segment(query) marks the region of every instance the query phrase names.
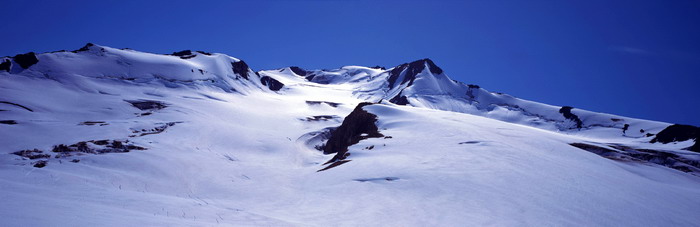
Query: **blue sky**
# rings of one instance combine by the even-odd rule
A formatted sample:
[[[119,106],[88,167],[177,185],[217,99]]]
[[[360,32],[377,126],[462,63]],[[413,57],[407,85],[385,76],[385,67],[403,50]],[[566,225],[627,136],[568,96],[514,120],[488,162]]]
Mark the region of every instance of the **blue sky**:
[[[146,52],[165,53],[188,49],[225,53],[244,60],[256,70],[276,68],[293,65],[308,69],[335,68],[345,65],[384,66],[388,67],[423,58],[430,58],[454,79],[525,99],[556,105],[567,105],[599,112],[677,123],[700,125],[700,1],[651,1],[647,0],[627,1],[497,1],[4,1],[0,18],[0,56],[13,55],[30,51],[43,52],[64,49],[76,49],[88,42],[119,48],[126,47]]]

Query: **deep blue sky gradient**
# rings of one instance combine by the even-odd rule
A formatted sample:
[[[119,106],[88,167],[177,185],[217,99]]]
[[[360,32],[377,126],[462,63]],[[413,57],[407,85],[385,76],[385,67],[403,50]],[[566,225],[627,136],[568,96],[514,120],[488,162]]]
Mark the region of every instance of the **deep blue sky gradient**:
[[[13,55],[30,51],[43,52],[65,49],[77,49],[88,42],[119,48],[126,47],[146,52],[167,53],[187,49],[224,53],[244,60],[256,70],[277,68],[294,65],[309,69],[336,68],[345,65],[384,66],[388,67],[423,58],[430,58],[454,79],[525,99],[556,105],[563,105],[632,117],[700,126],[700,1],[666,0],[606,1],[552,1],[3,1],[0,16],[0,56]]]

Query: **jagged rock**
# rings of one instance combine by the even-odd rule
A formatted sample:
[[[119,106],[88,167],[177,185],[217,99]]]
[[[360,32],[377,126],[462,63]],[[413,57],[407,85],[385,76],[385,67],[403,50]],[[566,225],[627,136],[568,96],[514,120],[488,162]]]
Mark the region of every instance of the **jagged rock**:
[[[195,51],[197,52],[204,55],[211,56],[212,54],[213,53],[202,51]]]
[[[406,105],[410,104],[406,96],[401,95],[401,93],[398,94],[400,95],[398,95],[393,98],[389,100],[390,102],[398,105]]]
[[[425,69],[426,65],[428,66],[430,72],[435,75],[443,73],[443,70],[433,63],[431,59],[425,58],[427,59],[423,59],[409,63],[402,64],[394,68],[390,71],[388,81],[390,90],[395,86],[396,81],[399,77],[402,72],[405,72],[403,79],[400,83],[401,84],[409,83],[407,86],[411,86],[416,78],[417,75]]]
[[[34,167],[38,168],[42,168],[46,166],[47,165],[47,161],[43,160],[42,160],[35,162],[33,166]]]
[[[565,118],[570,120],[576,123],[576,127],[580,129],[581,128],[583,123],[579,118],[579,117],[571,112],[571,111],[573,108],[574,107],[567,106],[563,106],[559,111]]]
[[[357,106],[344,120],[340,127],[333,131],[324,149],[324,154],[328,154],[337,153],[328,163],[335,162],[344,159],[348,154],[348,147],[359,142],[361,140],[371,138],[383,137],[375,124],[377,120],[377,116],[362,109],[363,106],[372,105],[372,103],[364,102],[357,105]]]
[[[666,128],[658,133],[655,138],[650,141],[652,143],[660,142],[665,144],[666,143],[674,142],[685,141],[692,139],[695,141],[694,145],[686,149],[691,151],[700,152],[700,128],[694,126],[688,125],[674,124]]]
[[[81,52],[88,51],[90,47],[94,46],[94,44],[92,43],[87,43],[86,45],[77,50],[72,51],[70,52],[76,53]]]
[[[642,149],[634,148],[617,144],[607,144],[612,147],[594,145],[583,143],[571,143],[570,145],[587,151],[612,160],[621,161],[630,161],[651,163],[664,166],[686,172],[700,172],[700,162],[683,157],[669,152],[647,149]]]
[[[182,50],[184,51],[175,52],[170,55],[181,57],[179,58],[183,59],[187,59],[192,58],[196,56],[191,50]]]
[[[0,70],[3,70],[9,72],[11,68],[11,61],[8,59],[4,59],[2,63],[0,63]]]
[[[289,67],[291,71],[300,76],[305,77],[307,75],[307,71],[299,67],[295,66],[290,66],[292,67]]]
[[[271,90],[273,91],[277,91],[283,88],[284,86],[284,84],[273,78],[268,76],[265,76],[261,77],[261,83],[266,86]]]
[[[341,104],[339,103],[332,102],[326,101],[305,101],[307,105],[315,105],[326,104],[332,107],[337,107]]]
[[[241,60],[242,61],[235,62],[231,62],[233,74],[234,73],[240,76],[241,76],[247,80],[248,78],[249,80],[248,73],[250,69],[248,65],[243,61]]]
[[[48,154],[44,154],[43,151],[36,149],[32,149],[34,150],[23,150],[15,152],[12,153],[12,154],[23,157],[33,160],[33,159],[46,158],[50,158],[50,155]]]
[[[28,52],[30,53],[23,54],[19,54],[13,57],[14,61],[21,67],[25,69],[26,69],[35,64],[39,62],[39,61],[34,52]]]
[[[165,108],[169,105],[166,104],[158,101],[148,100],[124,100],[140,110],[157,110]]]

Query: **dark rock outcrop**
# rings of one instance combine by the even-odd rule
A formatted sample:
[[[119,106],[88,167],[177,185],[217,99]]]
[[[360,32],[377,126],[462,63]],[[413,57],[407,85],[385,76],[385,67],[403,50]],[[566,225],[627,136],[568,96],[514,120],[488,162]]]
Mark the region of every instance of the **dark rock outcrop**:
[[[290,66],[292,67],[289,67],[291,71],[300,76],[305,77],[307,75],[307,71],[299,67],[295,66]]]
[[[184,51],[175,52],[170,55],[181,57],[179,58],[183,59],[187,59],[191,58],[196,57],[196,54],[194,53],[190,50],[182,50]]]
[[[167,107],[168,105],[162,102],[150,100],[124,100],[140,110],[157,110],[162,109]]]
[[[634,148],[617,144],[608,144],[607,146],[582,143],[571,143],[570,145],[606,158],[617,161],[632,162],[651,163],[671,168],[685,172],[700,172],[700,161],[693,160],[668,152],[656,150]]]
[[[583,123],[578,116],[572,113],[571,110],[574,108],[569,106],[563,106],[559,111],[565,118],[570,120],[576,123],[576,128],[582,128],[582,125]]]
[[[268,76],[264,76],[262,77],[261,78],[261,83],[266,86],[271,90],[274,91],[278,91],[284,87],[284,84],[273,78]]]
[[[372,105],[372,103],[365,102],[357,105],[357,106],[343,121],[340,127],[333,131],[324,149],[324,154],[328,154],[337,153],[327,164],[345,159],[349,155],[348,151],[348,147],[359,142],[361,140],[371,138],[383,137],[375,124],[377,120],[377,116],[362,109],[363,106]]]
[[[337,107],[342,104],[333,102],[326,101],[305,101],[307,105],[315,105],[326,104],[332,107]]]
[[[434,64],[431,60],[426,58],[416,61],[410,63],[406,63],[393,68],[389,73],[388,83],[389,89],[395,88],[395,84],[402,72],[405,72],[403,79],[399,84],[403,84],[408,83],[407,86],[411,86],[415,79],[417,75],[424,70],[426,66],[428,67],[430,72],[435,75],[443,73],[443,70]]]
[[[44,154],[43,151],[36,149],[32,149],[34,150],[23,150],[15,152],[12,153],[12,154],[26,158],[30,159],[31,160],[43,158],[50,158],[51,155],[47,154]]]
[[[241,60],[242,61],[235,62],[231,62],[232,68],[233,73],[234,73],[246,79],[246,80],[249,79],[248,74],[248,73],[250,69],[248,65],[243,61]]]
[[[14,120],[0,120],[0,124],[4,124],[13,125],[18,123]]]
[[[202,51],[196,51],[196,52],[204,55],[211,56],[212,54],[213,53]]]
[[[666,128],[658,133],[655,138],[650,141],[652,143],[660,142],[665,144],[665,143],[685,141],[692,139],[695,141],[694,145],[685,149],[696,152],[700,152],[700,128],[695,126],[687,125],[674,124]]]
[[[39,62],[38,58],[34,52],[28,52],[30,53],[23,54],[19,54],[13,57],[14,61],[21,67],[25,69],[26,69],[35,64]]]
[[[410,104],[410,103],[407,98],[407,97],[402,95],[401,92],[398,95],[389,100],[392,103],[399,105],[406,105]]]
[[[5,71],[9,72],[11,68],[11,61],[8,59],[4,59],[2,63],[0,63],[0,71],[4,70]]]
[[[94,44],[92,43],[87,43],[86,45],[77,50],[72,51],[70,52],[76,53],[81,52],[88,51],[90,47],[94,46]]]

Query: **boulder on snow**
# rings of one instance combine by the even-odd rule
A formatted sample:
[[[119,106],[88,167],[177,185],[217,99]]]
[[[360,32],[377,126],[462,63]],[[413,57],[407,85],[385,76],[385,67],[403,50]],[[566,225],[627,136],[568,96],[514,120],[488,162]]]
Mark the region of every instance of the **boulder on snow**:
[[[377,116],[362,109],[365,106],[372,105],[372,103],[364,102],[357,105],[355,109],[344,119],[340,127],[333,131],[329,139],[324,148],[324,154],[328,154],[337,153],[328,163],[339,161],[345,159],[347,156],[348,147],[359,142],[361,140],[371,138],[383,137],[375,124],[377,120]]]

